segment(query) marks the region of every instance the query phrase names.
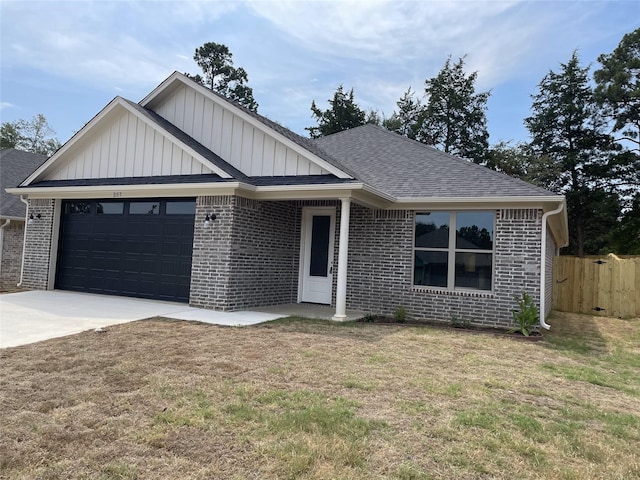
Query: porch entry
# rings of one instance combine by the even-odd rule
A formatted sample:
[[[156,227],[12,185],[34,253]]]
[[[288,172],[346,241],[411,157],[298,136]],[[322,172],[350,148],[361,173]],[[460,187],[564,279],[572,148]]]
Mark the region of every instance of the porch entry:
[[[322,304],[331,304],[332,294],[335,225],[336,207],[310,207],[303,209],[301,231],[301,259],[299,289],[299,301]]]

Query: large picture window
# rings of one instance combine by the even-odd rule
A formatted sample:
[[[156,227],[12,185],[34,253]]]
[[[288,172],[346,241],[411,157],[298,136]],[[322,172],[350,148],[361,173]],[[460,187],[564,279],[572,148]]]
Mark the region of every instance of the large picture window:
[[[486,211],[467,211],[465,212],[420,212],[415,215],[414,266],[414,285],[436,287],[446,289],[465,289],[492,290],[495,213]]]

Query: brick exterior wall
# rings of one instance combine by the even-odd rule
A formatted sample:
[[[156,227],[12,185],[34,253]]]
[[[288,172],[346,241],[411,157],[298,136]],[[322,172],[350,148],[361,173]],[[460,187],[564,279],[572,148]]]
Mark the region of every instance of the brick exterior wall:
[[[512,325],[511,311],[515,305],[514,296],[524,291],[530,294],[538,305],[540,292],[541,210],[496,210],[496,221],[494,267],[494,287],[492,292],[442,291],[427,287],[414,287],[412,276],[413,254],[414,211],[387,211],[371,210],[353,204],[351,213],[350,246],[347,303],[348,307],[375,313],[391,314],[400,306],[404,306],[409,316],[418,319],[448,322],[455,318],[469,320],[472,324],[499,327],[508,327]]]
[[[0,266],[0,289],[6,290],[15,288],[20,279],[20,273],[22,258],[22,253],[24,238],[24,221],[11,220],[9,224],[2,229],[2,263]]]
[[[59,221],[59,219],[54,219],[54,200],[50,199],[30,199],[28,212],[35,216],[40,214],[42,218],[34,218],[32,225],[26,224],[26,241],[23,280],[23,287],[32,289],[41,290],[47,289],[50,260],[52,236],[54,221]]]
[[[197,198],[191,283],[190,305],[221,310],[234,310],[296,302],[298,283],[298,263],[300,244],[300,221],[299,208],[294,202],[262,202],[234,196],[215,196]],[[203,226],[205,217],[213,212],[218,218],[208,227]]]
[[[526,290],[539,305],[540,293],[541,211],[528,209],[496,209],[496,222],[494,264],[494,287],[492,292],[442,291],[427,287],[414,287],[412,277],[414,221],[415,212],[374,210],[352,203],[351,212],[347,290],[347,307],[374,313],[392,314],[398,306],[404,306],[412,318],[449,322],[454,318],[468,320],[474,324],[503,327],[511,326],[511,311],[515,305],[514,296]],[[306,206],[336,206],[333,292],[332,305],[335,305],[335,296],[340,223],[340,201],[302,201],[280,202],[259,201],[233,196],[205,196],[197,198],[191,279],[190,305],[226,311],[297,302],[302,209]],[[54,200],[30,200],[30,211],[42,216],[27,227],[27,243],[23,284],[26,288],[46,289],[47,285],[54,218]],[[550,234],[547,255],[544,266],[547,270],[547,309],[551,309],[552,263],[555,246]],[[214,213],[217,217],[208,228],[204,226],[205,215]]]

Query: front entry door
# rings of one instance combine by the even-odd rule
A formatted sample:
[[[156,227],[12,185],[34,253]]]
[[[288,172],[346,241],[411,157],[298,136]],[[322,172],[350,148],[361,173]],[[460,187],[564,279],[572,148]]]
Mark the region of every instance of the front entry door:
[[[300,301],[323,304],[331,304],[332,293],[335,220],[336,212],[334,207],[314,208],[303,209],[302,229],[301,288]]]

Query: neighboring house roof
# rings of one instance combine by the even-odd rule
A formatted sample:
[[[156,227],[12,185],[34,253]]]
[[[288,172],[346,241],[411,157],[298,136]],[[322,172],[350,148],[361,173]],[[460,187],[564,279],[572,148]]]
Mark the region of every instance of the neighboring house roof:
[[[0,217],[4,218],[19,219],[24,219],[26,208],[25,204],[20,200],[19,196],[7,193],[4,189],[13,188],[17,186],[46,160],[46,156],[23,151],[12,148],[0,150]]]
[[[355,172],[358,179],[383,192],[398,198],[416,197],[425,198],[467,197],[472,198],[490,197],[551,196],[556,194],[525,182],[440,151],[432,147],[371,124],[358,127],[316,139],[317,144],[332,155],[348,169]]]

